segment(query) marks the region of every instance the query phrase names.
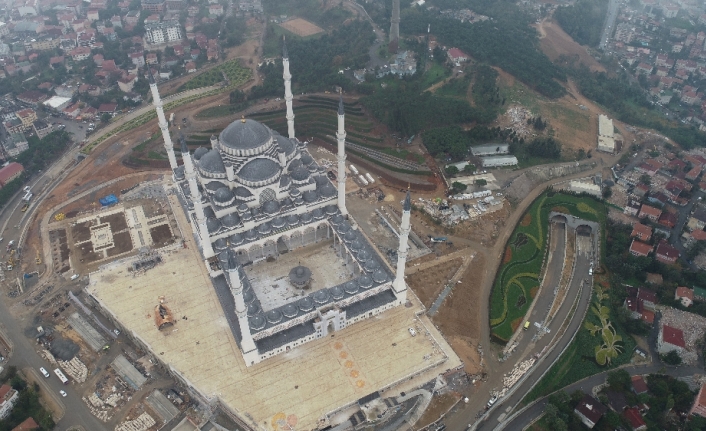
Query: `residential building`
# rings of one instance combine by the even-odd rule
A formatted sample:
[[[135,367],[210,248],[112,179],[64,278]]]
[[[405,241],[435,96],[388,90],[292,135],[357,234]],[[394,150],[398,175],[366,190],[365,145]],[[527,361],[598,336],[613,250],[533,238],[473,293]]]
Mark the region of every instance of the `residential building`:
[[[47,99],[46,94],[39,91],[30,90],[32,91],[22,92],[15,97],[19,101],[36,107],[42,102]]]
[[[3,125],[7,133],[11,134],[16,133],[20,133],[24,131],[24,127],[21,120],[15,117],[13,117],[3,122]]]
[[[706,383],[701,386],[701,387],[695,399],[691,409],[688,415],[698,415],[706,419]]]
[[[53,131],[52,125],[42,120],[37,119],[33,124],[33,129],[36,135],[40,139],[42,139]]]
[[[631,388],[633,392],[637,395],[641,395],[647,393],[648,389],[647,385],[642,376],[638,375],[631,377],[632,388]]]
[[[652,246],[650,245],[634,239],[630,245],[629,252],[633,255],[637,257],[644,257],[649,255],[652,251]]]
[[[16,427],[11,430],[13,431],[31,431],[40,430],[41,428],[32,417],[30,417],[21,423]]]
[[[642,204],[638,218],[645,218],[645,217],[654,222],[657,222],[661,214],[661,210],[657,208],[644,204]]]
[[[647,426],[638,409],[634,407],[626,409],[623,413],[623,417],[627,420],[631,427],[632,431],[643,431],[647,429]]]
[[[639,212],[641,206],[639,202],[630,200],[627,204],[624,209],[624,213],[631,216],[637,216]]]
[[[675,349],[679,353],[683,352],[686,346],[685,344],[683,331],[663,324],[659,331],[657,345],[658,353],[665,354]]]
[[[602,197],[601,190],[601,186],[599,185],[584,181],[572,180],[569,185],[569,191],[576,193],[586,193],[598,197]]]
[[[0,419],[4,419],[8,417],[12,409],[15,405],[19,398],[18,392],[8,385],[2,385],[0,388]]]
[[[6,184],[20,176],[24,170],[22,165],[15,162],[13,162],[0,169],[0,187],[4,187]],[[2,399],[1,395],[0,399]]]
[[[85,46],[81,46],[74,49],[70,52],[70,55],[75,62],[83,61],[84,60],[88,59],[91,53],[91,49]]]
[[[637,289],[633,288],[628,288],[628,295],[623,305],[629,311],[632,318],[635,319],[641,319],[650,325],[654,324],[654,317],[655,305],[657,302],[656,294],[648,289],[641,288]]]
[[[675,263],[678,258],[680,254],[679,250],[672,246],[666,241],[661,241],[658,245],[656,249],[655,256],[657,260],[663,263],[667,264],[671,264]]]
[[[578,416],[582,423],[590,429],[592,429],[605,413],[607,408],[590,395],[585,395],[584,397],[575,408],[574,413]]]
[[[142,0],[141,5],[142,9],[152,12],[161,12],[165,11],[165,0]]]
[[[118,81],[118,85],[121,91],[127,93],[131,92],[138,78],[136,75],[126,75],[126,76],[119,79]]]
[[[151,44],[159,44],[178,41],[182,39],[181,27],[178,21],[175,20],[171,21],[162,21],[164,22],[149,25],[145,25],[145,40]]]
[[[462,63],[468,61],[471,57],[465,53],[457,48],[451,48],[447,51],[447,55],[449,60],[458,66]]]
[[[185,63],[185,71],[188,73],[193,73],[197,71],[196,64],[192,61]]]
[[[658,223],[671,229],[672,228],[677,224],[677,216],[673,213],[665,211],[661,214],[659,220],[658,218]]]
[[[680,286],[676,288],[675,293],[675,299],[680,301],[684,307],[688,307],[693,304],[694,296],[694,290],[689,288]]]
[[[689,219],[687,223],[687,227],[691,230],[703,230],[706,225],[706,212],[703,208],[699,207],[700,208],[696,209]]]
[[[126,25],[130,25],[133,26],[137,24],[139,22],[140,14],[138,10],[133,10],[135,11],[130,11],[126,14],[125,19],[125,21]]]
[[[630,237],[636,237],[642,241],[646,242],[650,240],[652,233],[652,228],[648,226],[641,224],[643,223],[636,222],[633,226],[633,230]]]
[[[101,104],[98,109],[98,113],[102,115],[102,114],[109,113],[107,114],[112,114],[116,111],[117,107],[117,103],[109,103],[105,104]]]
[[[224,12],[223,5],[219,4],[212,4],[208,7],[209,11],[209,15],[212,16],[220,16],[224,14]]]
[[[28,141],[23,133],[14,133],[9,135],[3,143],[3,148],[7,157],[11,157],[12,158],[16,157],[21,153],[28,150]]]
[[[140,68],[144,66],[145,64],[144,53],[140,51],[141,52],[134,52],[129,54],[129,57],[131,61],[136,67]]]
[[[22,122],[22,126],[24,131],[31,130],[33,122],[37,120],[37,115],[35,111],[31,108],[27,108],[16,112],[16,116]]]

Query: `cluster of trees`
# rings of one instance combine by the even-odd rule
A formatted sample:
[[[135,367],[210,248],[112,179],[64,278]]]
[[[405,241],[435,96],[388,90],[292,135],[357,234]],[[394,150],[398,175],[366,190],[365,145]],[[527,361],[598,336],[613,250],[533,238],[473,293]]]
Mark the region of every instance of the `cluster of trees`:
[[[528,144],[523,147],[519,147],[520,151],[512,151],[516,155],[524,150],[529,156],[538,157],[556,160],[560,158],[561,154],[561,144],[552,137],[548,137],[546,138],[537,138],[533,140]],[[511,144],[511,148],[518,147],[514,144]]]
[[[453,159],[462,159],[468,154],[469,140],[466,133],[458,126],[446,126],[427,130],[422,134],[422,138],[424,145],[429,153],[435,157],[446,154]],[[455,171],[447,172],[451,175],[458,174],[458,169],[454,167]]]
[[[58,157],[66,148],[71,141],[69,133],[65,131],[54,131],[40,140],[35,136],[28,137],[28,143],[29,149],[19,154],[16,159],[17,162],[23,165],[26,174],[30,175],[43,169],[50,163],[58,159]]]
[[[266,14],[272,16],[287,15],[301,17],[317,24],[325,28],[329,28],[341,23],[351,16],[350,12],[340,6],[328,7],[322,7],[320,0],[289,0],[285,1],[279,0],[262,0],[263,8]]]
[[[55,425],[50,413],[41,406],[39,399],[39,394],[40,389],[38,383],[31,386],[17,374],[17,367],[9,366],[3,382],[8,383],[19,392],[19,399],[6,419],[0,421],[0,431],[10,431],[31,416],[40,426],[41,431],[49,431],[54,429]]]
[[[440,42],[448,46],[455,46],[473,56],[476,60],[500,67],[540,93],[553,98],[565,95],[565,90],[556,80],[564,81],[566,77],[563,71],[552,63],[539,49],[537,33],[530,25],[530,18],[512,2],[502,1],[478,0],[463,3],[471,3],[474,11],[490,16],[494,19],[471,24],[452,19],[445,18],[440,15],[432,16],[416,8],[405,10],[401,21],[402,31],[411,34],[424,34],[430,24]]]
[[[580,0],[571,5],[559,7],[554,13],[554,17],[565,32],[571,36],[575,41],[583,45],[595,46],[599,45],[603,25],[606,16],[609,0]]]
[[[541,131],[545,130],[548,125],[548,122],[543,120],[541,116],[536,117],[528,119],[527,124],[532,126],[536,130]]]

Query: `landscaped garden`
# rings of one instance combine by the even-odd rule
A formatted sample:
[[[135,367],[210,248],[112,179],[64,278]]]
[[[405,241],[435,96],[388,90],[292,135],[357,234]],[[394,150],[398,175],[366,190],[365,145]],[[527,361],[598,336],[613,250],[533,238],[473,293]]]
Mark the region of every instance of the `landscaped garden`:
[[[210,86],[220,83],[224,80],[224,73],[229,81],[228,88],[235,88],[246,82],[251,76],[251,71],[248,67],[243,67],[238,59],[234,59],[223,63],[204,72],[197,75],[188,81],[177,90],[183,91]]]
[[[604,224],[605,210],[603,203],[589,197],[582,197],[550,191],[543,194],[532,204],[523,217],[507,243],[503,261],[497,275],[490,300],[490,322],[493,338],[497,341],[504,343],[510,339],[515,330],[519,327],[539,288],[539,277],[546,250],[550,210],[574,215],[583,219]]]

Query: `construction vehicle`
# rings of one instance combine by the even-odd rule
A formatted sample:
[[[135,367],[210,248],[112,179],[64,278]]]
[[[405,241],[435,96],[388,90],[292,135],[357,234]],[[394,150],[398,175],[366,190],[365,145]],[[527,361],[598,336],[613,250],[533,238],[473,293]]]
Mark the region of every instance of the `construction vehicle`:
[[[26,212],[29,207],[29,204],[25,203],[21,209],[21,212]]]
[[[37,265],[40,265],[42,262],[39,250],[37,250],[36,257],[35,261]]]
[[[11,271],[16,264],[17,260],[15,256],[15,249],[11,249],[10,252],[7,262],[7,271]]]
[[[57,221],[61,221],[65,219],[65,214],[63,213],[59,213],[55,215],[54,219]]]

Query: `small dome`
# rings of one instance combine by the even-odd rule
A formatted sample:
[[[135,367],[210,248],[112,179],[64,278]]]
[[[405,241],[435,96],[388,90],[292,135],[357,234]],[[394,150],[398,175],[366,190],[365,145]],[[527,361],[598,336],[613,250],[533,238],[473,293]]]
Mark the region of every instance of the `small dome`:
[[[281,321],[282,319],[282,313],[277,310],[270,310],[270,311],[266,313],[266,317],[269,322],[275,324]]]
[[[352,229],[351,228],[350,224],[346,221],[345,221],[336,227],[339,233],[343,233],[347,232]]]
[[[315,302],[319,304],[323,304],[329,301],[329,293],[324,289],[316,292],[312,295]]]
[[[269,234],[272,230],[272,228],[269,222],[266,222],[259,225],[257,229],[260,234],[264,235]]]
[[[266,319],[260,314],[259,314],[249,318],[250,327],[253,329],[258,330],[265,328],[266,324]]]
[[[229,228],[232,228],[240,224],[240,217],[235,213],[230,213],[223,217],[221,220],[222,225]]]
[[[345,221],[345,219],[342,215],[338,214],[340,215],[335,215],[335,216],[331,218],[331,222],[335,227],[344,221]]]
[[[262,124],[256,121],[248,119],[234,121],[223,130],[219,136],[219,143],[224,146],[236,150],[246,150],[258,148],[266,144],[271,138],[270,130]]]
[[[306,181],[309,177],[309,172],[306,168],[302,167],[298,167],[292,171],[291,176],[292,180],[296,182],[301,182]]]
[[[299,300],[297,304],[300,310],[307,312],[313,310],[314,306],[314,304],[311,298],[307,296]]]
[[[242,186],[237,186],[233,191],[234,195],[239,198],[244,199],[245,199],[249,198],[253,196],[251,192],[246,188]],[[239,209],[240,211],[240,206]]]
[[[237,176],[246,181],[257,182],[269,180],[277,176],[280,172],[280,167],[278,163],[270,159],[261,157],[253,159],[248,162],[238,171]]]
[[[229,188],[225,187],[221,187],[216,191],[214,195],[214,199],[216,203],[226,205],[232,203],[234,199],[233,195]]]
[[[313,174],[319,171],[319,166],[314,163],[313,163],[307,167],[309,172],[312,174]]]
[[[280,185],[279,183],[280,188],[286,188],[290,186],[291,182],[291,179],[288,174],[287,176],[286,174],[280,177]]]
[[[242,213],[241,217],[243,221],[247,222],[248,221],[252,220],[253,217],[251,212],[249,211],[245,211],[247,212]]]
[[[222,251],[227,249],[227,243],[225,239],[224,238],[220,238],[213,242],[214,249],[218,251]]]
[[[289,191],[289,195],[293,198],[296,198],[302,195],[301,191],[298,189],[294,188]]]
[[[287,216],[287,224],[291,226],[296,226],[298,223],[299,225],[299,219],[296,215],[292,214],[292,215]]]
[[[362,262],[364,262],[371,258],[371,253],[368,251],[364,249],[357,254],[357,259]]]
[[[317,187],[317,188],[322,186],[330,182],[326,176],[322,175],[317,175],[313,177],[316,183]]]
[[[279,229],[283,227],[287,224],[284,218],[280,216],[277,216],[272,219],[271,223],[274,229]]]
[[[388,279],[387,275],[383,270],[379,269],[374,272],[372,277],[374,282],[378,284],[385,283]]]
[[[333,215],[337,213],[338,212],[338,208],[336,205],[332,204],[325,206],[325,210],[328,215]]]
[[[379,269],[380,265],[375,259],[371,259],[367,261],[366,261],[364,265],[364,268],[366,272],[372,273],[378,269]]]
[[[362,275],[358,280],[358,284],[361,288],[366,289],[372,287],[373,283],[372,279],[370,276],[366,275]]]
[[[252,303],[255,298],[254,294],[253,294],[252,290],[244,290],[243,293],[243,298],[245,303],[248,304]],[[258,311],[257,310],[254,314],[258,314],[256,313],[259,312],[259,306],[256,304],[251,304],[256,306]],[[247,308],[250,309],[250,307]]]
[[[217,218],[213,217],[209,217],[206,221],[207,229],[209,233],[214,233],[218,231],[221,227],[221,223],[220,222]]]
[[[294,201],[294,205],[296,206],[300,206],[304,204],[304,200],[300,197],[297,197]]]
[[[238,204],[237,210],[240,214],[249,213],[249,207],[245,204],[240,204],[239,206]],[[238,192],[238,188],[236,188],[235,190],[236,196]]]
[[[200,159],[199,164],[200,169],[204,171],[209,173],[220,174],[226,172],[225,167],[219,152],[214,149],[207,153]]]
[[[312,165],[310,164],[314,163],[314,160],[310,155],[306,154],[302,154],[302,155],[300,159],[303,164],[307,166]]]
[[[219,181],[209,181],[204,187],[209,194],[214,194],[218,189],[223,188],[227,188],[227,186],[223,183]]]
[[[203,147],[199,147],[194,151],[193,155],[193,159],[197,161],[199,161],[205,154],[209,152],[209,150],[207,148]]]
[[[247,312],[247,317],[251,317],[259,313],[260,313],[261,309],[258,304],[254,303],[248,305]]]
[[[351,281],[344,283],[344,291],[349,294],[355,294],[358,290],[358,286],[355,282]]]
[[[320,195],[326,198],[327,197],[332,197],[336,195],[337,194],[337,190],[329,183],[325,185],[318,189]]]
[[[344,292],[342,287],[340,286],[333,286],[335,287],[330,288],[330,293],[333,299],[335,300],[339,300],[343,298],[344,296]]]
[[[352,231],[349,231],[345,233],[343,237],[344,242],[348,243],[349,244],[356,240],[357,238],[356,234]]]
[[[300,216],[300,218],[301,222],[305,224],[310,222],[312,221],[312,217],[311,213],[305,213]]]
[[[258,234],[255,229],[251,229],[246,232],[245,231],[245,236],[246,240],[253,240],[257,238],[258,236]]]
[[[281,310],[285,317],[289,318],[293,318],[294,317],[298,314],[299,310],[298,309],[295,305],[290,303],[281,308]]]
[[[325,216],[324,212],[319,208],[317,208],[312,211],[312,215],[315,220],[320,220],[324,218]]]
[[[241,233],[235,233],[229,237],[229,241],[231,246],[237,246],[243,243],[244,239]]]
[[[291,198],[287,197],[285,197],[281,202],[281,206],[284,207],[289,207],[293,205],[293,202]]]
[[[271,200],[266,202],[262,205],[262,209],[264,213],[268,215],[272,215],[278,213],[280,209],[280,204],[275,200]]]
[[[303,165],[301,161],[302,160],[296,159],[290,163],[288,167],[288,171],[291,172],[295,170],[297,168]]]
[[[177,180],[183,180],[185,177],[185,169],[183,165],[182,166],[178,166],[178,167],[174,169],[174,175]]]
[[[308,203],[312,203],[317,201],[319,197],[317,193],[314,191],[308,191],[304,192],[302,197],[304,201]]]
[[[207,218],[210,217],[216,217],[214,210],[210,207],[205,207],[204,209],[204,213]]]

